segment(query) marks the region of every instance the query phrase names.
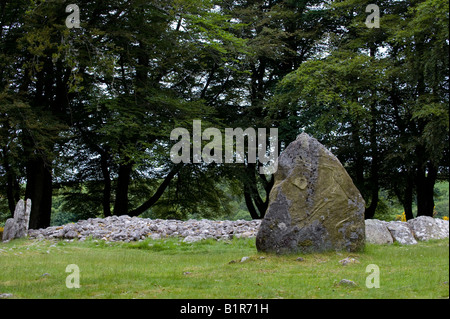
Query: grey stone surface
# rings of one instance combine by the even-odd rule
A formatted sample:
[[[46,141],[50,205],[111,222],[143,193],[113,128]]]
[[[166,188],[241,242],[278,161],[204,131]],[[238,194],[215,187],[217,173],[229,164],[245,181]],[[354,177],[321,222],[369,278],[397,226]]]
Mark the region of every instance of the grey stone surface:
[[[6,220],[2,238],[3,241],[8,241],[15,238],[15,233],[16,235],[18,226],[14,219],[15,218],[10,218]]]
[[[387,227],[391,234],[394,241],[398,242],[403,245],[406,245],[417,244],[417,242],[410,227],[408,223],[399,221],[393,221],[388,223],[387,222]]]
[[[427,216],[420,216],[407,222],[413,232],[416,239],[422,241],[426,241],[432,239],[441,239],[449,237],[449,222],[441,219],[435,219],[431,217]]]
[[[349,264],[357,264],[361,263],[355,258],[351,257],[346,257],[346,258],[339,261],[339,263],[343,266],[345,266]]]
[[[339,286],[356,287],[357,285],[354,281],[346,279],[341,279],[343,280],[340,280],[338,284]]]
[[[192,220],[184,221],[176,220],[148,219],[136,217],[122,216],[113,216],[105,218],[92,218],[61,226],[54,226],[43,229],[33,230],[29,230],[29,237],[32,238],[66,239],[71,240],[73,239],[84,240],[90,237],[107,241],[135,241],[142,240],[147,238],[158,239],[170,237],[182,237],[184,242],[190,243],[209,238],[218,239],[230,239],[234,237],[245,238],[250,238],[255,237],[260,223],[260,220],[244,221],[246,220],[230,221]]]
[[[270,193],[269,206],[257,235],[256,244],[259,251],[281,253],[302,253],[335,250],[358,251],[364,247],[365,239],[365,229],[364,218],[365,202],[346,171],[337,158],[315,139],[303,133],[282,152],[278,159],[278,169],[275,175],[274,185]]]
[[[393,239],[391,234],[387,227],[387,222],[374,219],[365,220],[366,232],[366,242],[374,244],[393,244]]]
[[[438,230],[440,233],[440,237],[443,238],[448,238],[449,236],[449,222],[450,221],[437,218],[435,218],[436,225]]]
[[[31,200],[27,199],[26,203],[21,199],[17,204],[15,208],[14,217],[9,219],[6,221],[3,233],[2,240],[5,241],[11,240],[17,238],[21,238],[27,235],[29,225],[29,221],[31,209]]]
[[[81,221],[61,226],[54,226],[42,229],[28,231],[28,237],[32,239],[53,239],[76,240],[84,240],[89,237],[106,241],[135,241],[147,239],[161,239],[169,237],[178,237],[187,243],[191,243],[201,240],[211,238],[219,240],[228,240],[234,237],[239,238],[254,238],[260,226],[260,220],[246,221],[242,220],[232,221],[192,220],[185,221],[175,220],[149,219],[125,216],[114,216],[105,218],[95,218]],[[412,232],[408,223],[402,222],[388,222],[372,220],[365,220],[366,226],[367,242],[379,243],[394,242],[391,232],[395,233],[395,240],[402,244],[413,244],[417,242],[411,238]],[[440,219],[434,219],[438,229],[448,237],[448,222]],[[381,227],[370,228],[372,223],[385,225],[385,229]],[[383,239],[379,242],[371,240],[374,236]],[[402,236],[402,232],[406,233],[407,240]],[[386,236],[391,236],[391,240],[387,239]],[[382,234],[375,234],[378,230]],[[386,234],[388,227],[390,231]],[[283,228],[287,226],[279,225]]]
[[[406,245],[416,244],[419,241],[426,241],[432,239],[443,239],[449,237],[449,222],[442,219],[425,216],[420,216],[407,222],[395,221],[387,222],[374,219],[366,220],[366,242],[376,244],[389,244],[395,242]]]

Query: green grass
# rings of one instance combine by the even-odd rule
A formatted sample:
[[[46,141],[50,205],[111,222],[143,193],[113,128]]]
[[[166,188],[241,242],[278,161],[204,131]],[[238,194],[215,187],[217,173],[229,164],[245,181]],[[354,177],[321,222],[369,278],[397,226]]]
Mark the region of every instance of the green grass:
[[[177,239],[149,240],[141,242],[108,244],[101,241],[71,242],[58,241],[17,240],[7,243],[0,243],[0,293],[11,293],[13,298],[449,298],[449,240],[424,242],[411,246],[389,245],[367,245],[364,252],[356,254],[329,252],[331,253],[303,255],[303,261],[296,261],[298,255],[281,256],[261,254],[256,251],[254,239],[236,239],[229,242],[209,240],[190,244],[184,243]],[[368,264],[377,264],[380,270],[380,288],[367,288],[365,284],[367,275],[366,268]],[[66,288],[66,277],[71,274],[65,272],[67,264],[77,264],[80,270],[80,288]],[[356,258],[360,262],[343,266],[338,261],[350,256]],[[337,284],[343,278],[356,281],[357,287],[347,287]],[[247,261],[240,263],[242,256],[251,257]]]

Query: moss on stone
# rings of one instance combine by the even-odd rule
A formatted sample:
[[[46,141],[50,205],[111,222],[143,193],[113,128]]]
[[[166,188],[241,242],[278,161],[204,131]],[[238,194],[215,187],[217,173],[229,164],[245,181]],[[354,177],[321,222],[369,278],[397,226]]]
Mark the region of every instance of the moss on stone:
[[[269,205],[266,215],[271,221],[269,225],[263,219],[258,236],[266,236],[264,242],[266,246],[257,248],[264,251],[271,250],[270,246],[280,247],[280,243],[288,246],[296,242],[295,247],[283,247],[283,251],[295,250],[320,251],[327,249],[357,251],[362,249],[365,243],[364,222],[364,216],[365,202],[348,174],[337,158],[315,139],[310,137],[306,134],[301,134],[279,157],[279,165],[272,190],[269,196]],[[273,225],[274,221],[288,218],[290,222],[285,231],[278,231]],[[302,231],[292,232],[293,227]],[[266,227],[273,231],[265,232]],[[288,241],[285,236],[290,236]]]

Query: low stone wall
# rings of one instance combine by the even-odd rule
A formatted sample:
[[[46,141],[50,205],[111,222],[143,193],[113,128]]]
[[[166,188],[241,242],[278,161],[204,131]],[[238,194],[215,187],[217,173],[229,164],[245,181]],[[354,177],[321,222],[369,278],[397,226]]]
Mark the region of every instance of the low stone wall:
[[[186,242],[192,242],[204,239],[212,238],[217,240],[238,237],[250,238],[255,237],[260,225],[260,220],[246,221],[242,220],[234,221],[192,220],[185,221],[173,220],[152,219],[124,216],[113,216],[105,218],[93,218],[62,226],[54,226],[43,229],[27,231],[29,238],[68,239],[74,239],[83,240],[90,237],[107,241],[136,241],[151,237],[155,239],[170,237],[181,237]],[[449,221],[422,216],[406,222],[395,221],[389,222],[373,219],[365,220],[366,242],[376,244],[391,244],[395,242],[407,245],[431,239],[441,239],[449,237]]]
[[[182,237],[184,242],[193,242],[208,238],[218,239],[230,239],[234,237],[255,237],[260,224],[260,220],[245,221],[245,220],[230,221],[194,220],[183,221],[177,220],[149,219],[122,215],[124,216],[113,216],[105,218],[92,218],[61,226],[53,226],[45,229],[33,230],[29,230],[28,234],[29,238],[66,239],[73,239],[84,240],[90,237],[107,241],[125,241],[125,242],[142,240],[148,238],[157,239],[171,237]]]
[[[394,241],[404,245],[417,244],[417,241],[426,241],[432,239],[443,239],[449,237],[449,221],[425,216],[421,216],[406,222],[396,221],[389,222],[373,219],[365,220],[366,230],[366,242],[374,244],[392,244]]]

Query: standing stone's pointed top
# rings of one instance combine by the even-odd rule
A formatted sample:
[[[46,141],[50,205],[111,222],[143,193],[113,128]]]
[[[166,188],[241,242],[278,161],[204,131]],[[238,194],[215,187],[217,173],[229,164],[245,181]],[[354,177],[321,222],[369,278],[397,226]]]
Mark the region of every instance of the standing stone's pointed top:
[[[278,159],[278,170],[275,176],[274,185],[269,196],[269,205],[264,219],[261,224],[256,240],[258,250],[263,251],[281,253],[312,252],[316,251],[337,250],[357,251],[363,248],[365,240],[365,229],[364,218],[365,202],[349,176],[337,158],[327,149],[314,138],[303,132],[282,153]]]
[[[310,135],[305,132],[303,132],[297,136],[296,140],[303,139],[308,139],[313,138]]]
[[[16,205],[14,213],[14,219],[15,221],[19,220],[22,216],[25,209],[25,204],[23,199],[20,199]]]

